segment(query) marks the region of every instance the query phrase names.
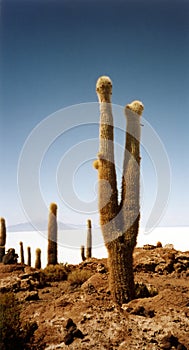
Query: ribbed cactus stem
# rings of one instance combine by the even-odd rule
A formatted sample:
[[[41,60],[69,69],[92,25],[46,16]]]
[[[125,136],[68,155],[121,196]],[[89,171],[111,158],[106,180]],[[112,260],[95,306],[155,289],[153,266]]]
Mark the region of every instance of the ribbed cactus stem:
[[[6,237],[6,225],[5,220],[4,218],[0,218],[0,261],[1,263],[4,255],[5,255],[5,251]]]
[[[41,250],[42,249],[38,248],[37,247],[36,252],[35,267],[36,269],[40,269],[41,267]]]
[[[103,76],[98,79],[96,86],[96,90],[98,97],[100,105],[100,142],[98,158],[98,163],[95,164],[95,167],[98,168],[99,187],[99,201],[100,221],[105,241],[108,240],[108,236],[109,226],[114,226],[114,219],[117,215],[118,211],[118,200],[117,183],[115,166],[114,159],[114,146],[113,142],[114,138],[113,124],[113,120],[111,103],[112,87],[112,83],[109,77]]]
[[[111,280],[113,281],[117,278],[116,275],[119,274],[120,285],[125,285],[121,293],[120,288],[116,287],[112,288],[115,298],[115,299],[123,301],[127,299],[131,301],[135,296],[134,275],[133,270],[133,251],[136,244],[139,226],[140,212],[139,200],[140,184],[140,135],[141,131],[140,118],[144,109],[143,104],[139,101],[135,101],[125,107],[125,112],[127,119],[126,139],[125,146],[125,151],[123,168],[122,187],[122,196],[120,205],[120,209],[122,220],[123,244],[116,248],[116,252],[119,252],[117,260],[125,261],[124,265],[124,277],[119,270],[123,263],[114,264],[112,257],[114,255],[114,260],[117,253],[111,254],[110,262],[112,267],[110,272]],[[125,282],[123,284],[123,277]],[[124,291],[126,292],[124,296]]]
[[[120,239],[116,239],[109,245],[108,254],[109,279],[111,294],[112,297],[115,302],[121,305],[135,298],[134,276],[133,269],[133,252],[130,247],[126,245],[124,241],[122,243]]]
[[[55,203],[51,203],[50,208],[49,214],[48,229],[48,250],[47,255],[48,265],[56,265],[57,263],[57,206]]]
[[[127,120],[126,140],[122,182],[122,194],[121,205],[123,220],[123,231],[125,236],[125,240],[133,250],[135,248],[138,232],[140,213],[140,208],[139,204],[140,200],[140,146],[141,122],[140,117],[142,114],[144,108],[142,103],[139,101],[133,101],[132,103],[127,105],[125,109],[125,113]]]
[[[30,266],[31,266],[31,247],[27,247],[27,265]]]
[[[82,261],[85,261],[86,260],[85,253],[85,248],[83,244],[80,249],[81,249],[81,255]]]
[[[139,101],[133,101],[132,103],[127,105],[125,108],[125,113],[127,121],[126,138],[125,147],[124,162],[123,167],[122,188],[122,193],[121,203],[122,205],[125,200],[126,196],[126,177],[128,166],[129,160],[133,160],[138,163],[139,166],[140,164],[140,136],[141,132],[140,117],[142,114],[143,108],[143,104]],[[138,110],[137,108],[138,105]]]
[[[92,254],[92,229],[91,220],[87,220],[87,235],[86,250],[86,258],[91,258]]]
[[[21,264],[24,264],[25,262],[24,257],[24,253],[23,242],[20,242],[20,260]]]

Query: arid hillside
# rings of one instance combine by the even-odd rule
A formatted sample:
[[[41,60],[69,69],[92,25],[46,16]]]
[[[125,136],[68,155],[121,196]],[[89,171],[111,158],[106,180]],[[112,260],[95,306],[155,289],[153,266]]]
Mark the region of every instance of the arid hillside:
[[[135,248],[134,263],[137,299],[118,307],[112,302],[108,282],[108,273],[107,260],[91,258],[78,265],[61,265],[55,268],[50,267],[46,270],[36,270],[27,266],[15,265],[0,265],[0,289],[1,293],[13,291],[17,299],[22,302],[22,308],[21,315],[22,321],[36,322],[38,327],[34,334],[34,339],[30,345],[31,349],[44,349],[48,350],[59,349],[82,350],[94,349],[105,350],[128,350],[137,349],[144,350],[175,349],[180,350],[189,349],[189,252],[179,252],[170,247],[166,248],[158,248],[148,245],[141,248]]]

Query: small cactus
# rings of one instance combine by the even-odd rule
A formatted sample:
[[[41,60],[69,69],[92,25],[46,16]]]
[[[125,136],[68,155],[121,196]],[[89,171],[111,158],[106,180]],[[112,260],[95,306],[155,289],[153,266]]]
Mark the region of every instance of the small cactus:
[[[159,240],[156,245],[157,248],[161,248],[162,246],[162,244]]]
[[[20,258],[21,264],[24,264],[25,263],[24,259],[24,255],[23,242],[20,242]]]
[[[86,260],[85,253],[85,248],[83,244],[81,247],[81,255],[82,261],[85,261]]]
[[[92,231],[91,220],[87,220],[87,235],[86,250],[86,256],[87,260],[89,258],[91,258],[92,254]]]
[[[51,203],[50,206],[49,216],[48,227],[48,252],[47,257],[48,261],[47,264],[50,265],[56,265],[57,263],[57,207],[56,203]]]
[[[40,269],[41,267],[41,249],[39,248],[36,249],[36,254],[35,267],[36,269]]]
[[[6,225],[5,220],[4,218],[0,218],[0,261],[1,263],[4,255],[5,255],[5,251],[6,237]]]
[[[27,265],[30,266],[31,266],[31,248],[29,247],[27,247],[27,259],[28,257],[27,261]]]

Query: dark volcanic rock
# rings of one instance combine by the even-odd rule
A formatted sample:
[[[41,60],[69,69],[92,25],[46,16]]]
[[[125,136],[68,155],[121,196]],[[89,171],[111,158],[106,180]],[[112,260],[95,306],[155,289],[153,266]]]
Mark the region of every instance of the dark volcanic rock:
[[[167,334],[169,335],[164,336],[161,343],[161,349],[169,350],[173,347],[178,350],[187,350],[185,346],[179,342],[178,338],[174,336],[170,333]]]
[[[131,311],[130,313],[134,315],[142,316],[145,317],[149,317],[151,318],[155,316],[155,314],[154,310],[151,309],[147,310],[149,309],[145,309],[145,307],[141,305],[138,306],[132,310]]]
[[[65,329],[66,333],[64,337],[64,341],[65,345],[69,345],[73,342],[75,338],[83,339],[84,338],[84,334],[78,329],[76,325],[70,317],[66,322],[65,325]]]
[[[66,322],[65,327],[67,329],[72,328],[70,327],[75,327],[76,329],[76,325],[70,317]]]
[[[65,336],[63,342],[64,340],[65,345],[70,345],[74,340],[74,335],[71,333],[67,333]]]
[[[135,298],[145,298],[152,297],[158,294],[158,293],[157,289],[153,286],[148,284],[148,285],[141,282],[142,283],[137,283],[139,282],[135,283]]]

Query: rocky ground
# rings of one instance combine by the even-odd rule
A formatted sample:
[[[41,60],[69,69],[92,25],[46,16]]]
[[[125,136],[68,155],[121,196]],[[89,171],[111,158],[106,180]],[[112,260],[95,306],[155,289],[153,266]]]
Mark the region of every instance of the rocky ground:
[[[15,295],[23,303],[22,320],[36,321],[38,325],[34,341],[37,349],[51,350],[55,349],[86,350],[90,349],[109,350],[130,350],[134,349],[147,350],[166,349],[189,350],[189,252],[184,252],[175,251],[171,246],[167,248],[158,248],[148,245],[141,248],[136,248],[134,255],[135,280],[138,284],[139,298],[119,307],[112,302],[108,284],[108,272],[106,259],[99,260],[94,258],[84,261],[76,269],[90,271],[91,277],[81,285],[70,283],[70,281],[51,282],[46,285],[40,277],[41,272],[26,266],[16,265],[0,265],[0,292],[14,291]],[[70,270],[74,270],[77,266],[69,266]],[[152,294],[146,298],[148,291]]]

